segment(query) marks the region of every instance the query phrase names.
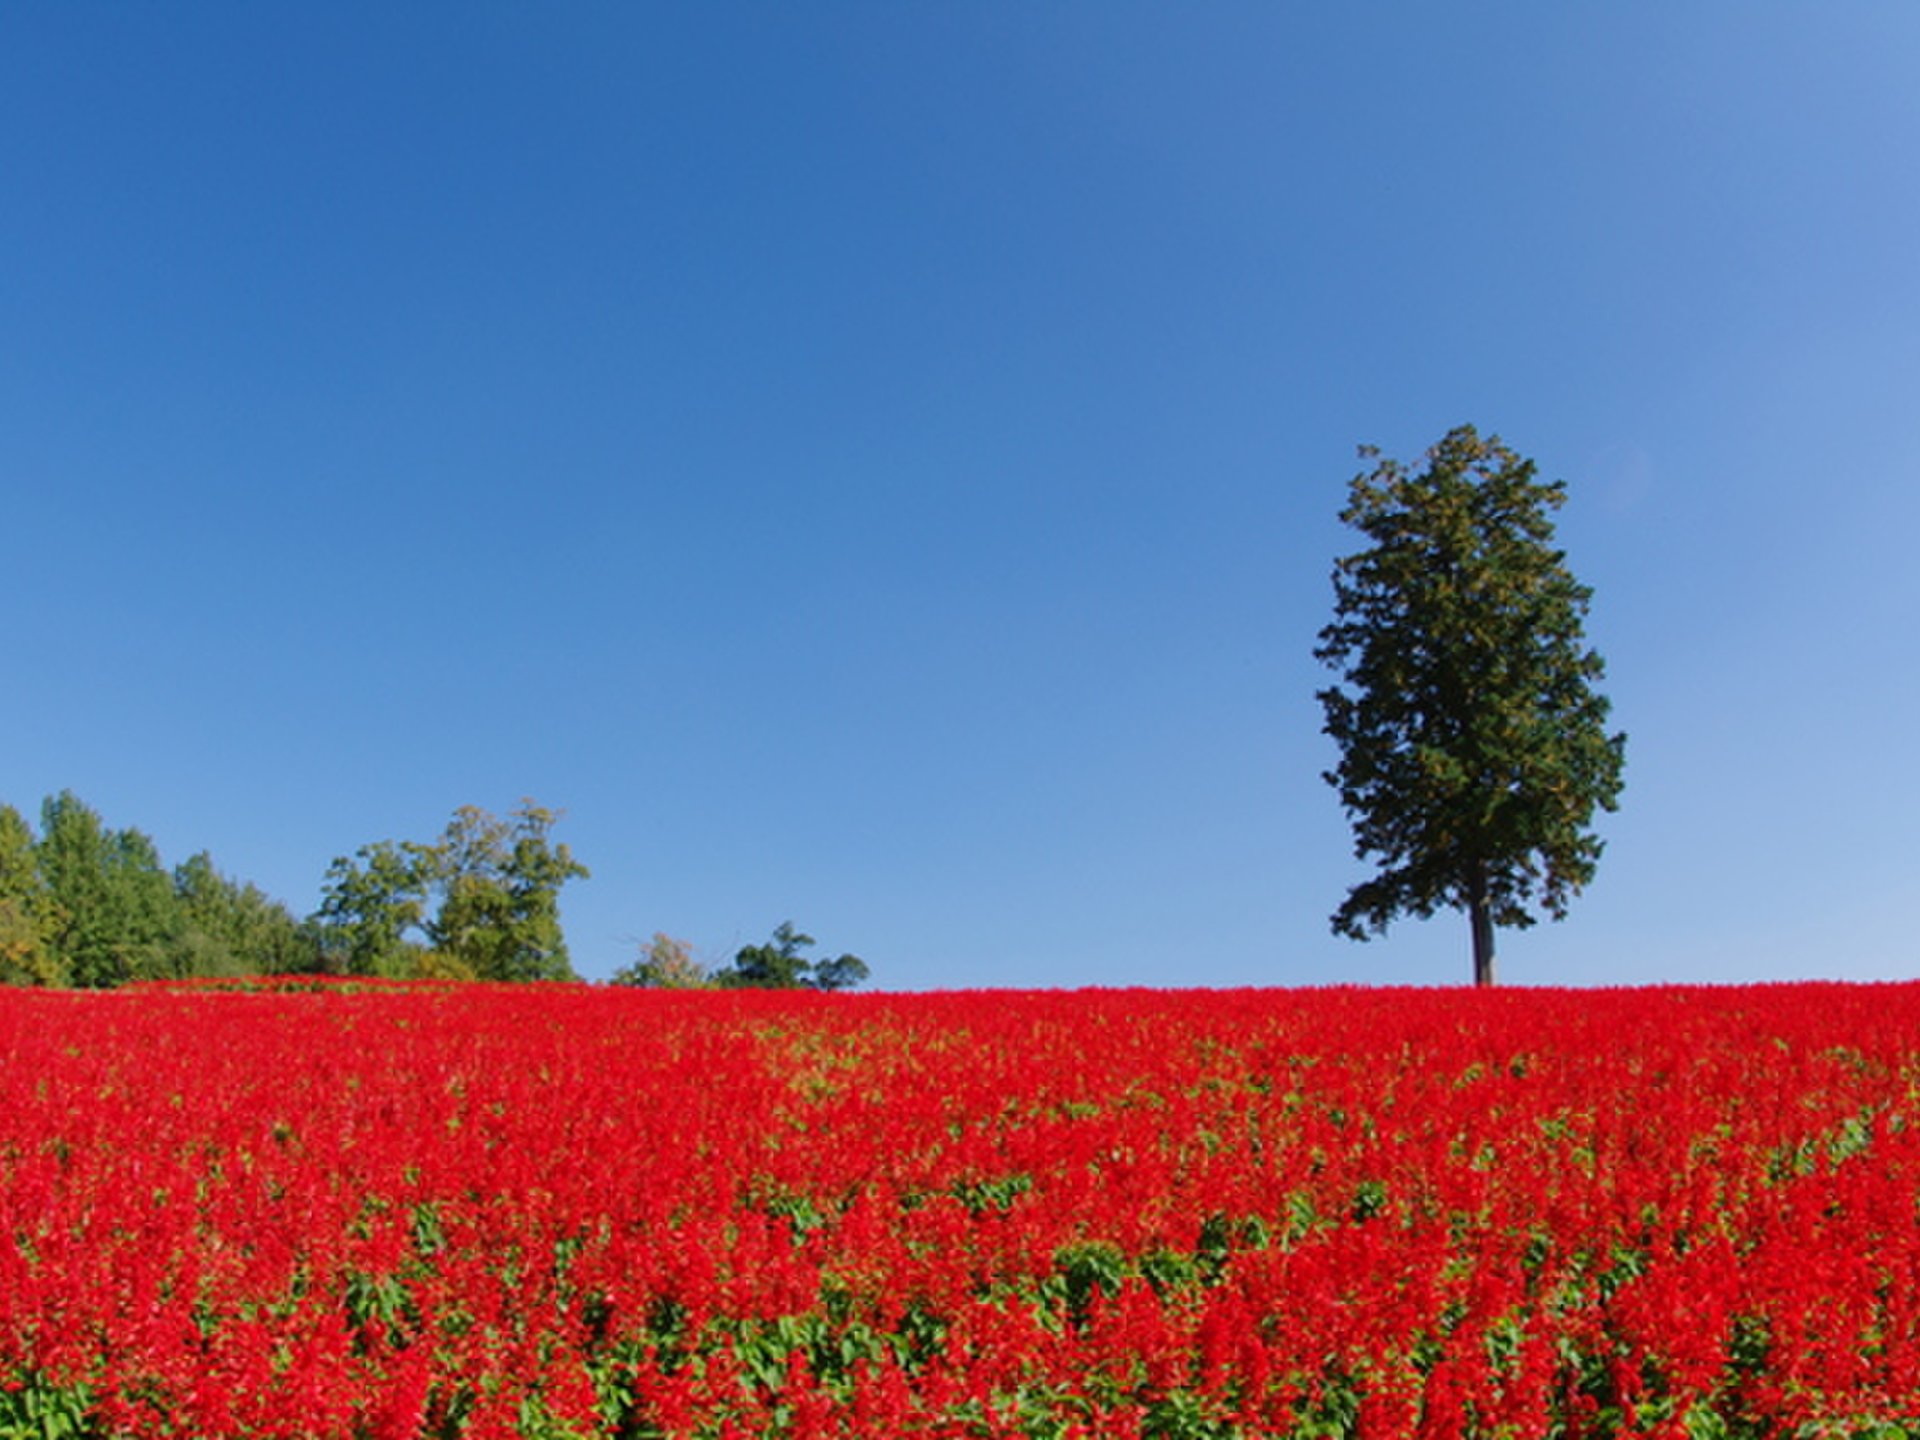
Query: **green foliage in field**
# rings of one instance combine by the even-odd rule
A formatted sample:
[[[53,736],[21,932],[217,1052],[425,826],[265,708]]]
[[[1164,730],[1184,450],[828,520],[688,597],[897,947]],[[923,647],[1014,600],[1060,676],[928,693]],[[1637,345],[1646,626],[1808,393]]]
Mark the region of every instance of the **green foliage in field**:
[[[86,1386],[56,1387],[36,1377],[8,1384],[0,1376],[0,1440],[93,1440],[104,1433],[88,1419],[92,1398]]]

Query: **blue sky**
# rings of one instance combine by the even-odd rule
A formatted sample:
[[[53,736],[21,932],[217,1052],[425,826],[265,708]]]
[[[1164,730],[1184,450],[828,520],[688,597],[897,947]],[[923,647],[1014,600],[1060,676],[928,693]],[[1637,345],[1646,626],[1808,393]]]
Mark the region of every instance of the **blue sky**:
[[[557,833],[594,872],[563,905],[576,967],[603,978],[661,929],[717,962],[785,920],[867,959],[882,987],[1456,983],[1468,974],[1466,922],[1449,914],[1361,945],[1331,937],[1326,918],[1358,878],[1314,699],[1344,492],[1362,442],[1411,458],[1459,422],[1498,433],[1572,491],[1559,523],[1630,750],[1599,876],[1565,922],[1501,936],[1504,978],[1543,985],[1909,976],[1916,967],[1920,476],[1920,8],[1885,4],[379,6],[12,4],[0,10],[0,551],[7,594],[0,797],[27,812],[66,787],[176,861],[197,850],[307,912],[329,861],[375,839],[432,838],[462,803],[506,812],[524,795],[567,812]]]

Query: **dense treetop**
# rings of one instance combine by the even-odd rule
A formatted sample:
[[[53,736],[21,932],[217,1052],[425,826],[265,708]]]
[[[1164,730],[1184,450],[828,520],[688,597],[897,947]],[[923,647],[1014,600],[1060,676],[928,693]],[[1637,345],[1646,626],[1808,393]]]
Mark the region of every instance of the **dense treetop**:
[[[1537,907],[1557,919],[1592,876],[1603,845],[1590,828],[1594,811],[1616,807],[1626,737],[1608,730],[1609,701],[1596,689],[1606,667],[1582,633],[1591,591],[1574,578],[1555,544],[1552,514],[1566,500],[1564,484],[1538,480],[1534,462],[1464,425],[1448,433],[1415,468],[1362,449],[1375,466],[1353,479],[1342,519],[1369,543],[1334,566],[1336,616],[1320,635],[1317,657],[1340,672],[1337,684],[1320,692],[1326,731],[1340,746],[1340,762],[1327,776],[1353,821],[1356,855],[1377,860],[1379,872],[1355,887],[1332,919],[1337,932],[1364,939],[1401,914],[1425,917],[1441,907],[1466,909],[1472,920],[1476,982],[1492,983],[1494,927],[1532,925]]]

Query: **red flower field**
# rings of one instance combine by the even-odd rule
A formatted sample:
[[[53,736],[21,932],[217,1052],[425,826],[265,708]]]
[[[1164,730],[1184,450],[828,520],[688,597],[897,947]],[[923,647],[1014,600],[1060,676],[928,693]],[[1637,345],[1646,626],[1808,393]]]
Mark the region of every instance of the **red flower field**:
[[[351,988],[0,993],[0,1436],[1132,1437],[1902,1436],[1920,1413],[1920,986],[1801,985],[1718,990],[1082,992],[861,996],[365,985]]]

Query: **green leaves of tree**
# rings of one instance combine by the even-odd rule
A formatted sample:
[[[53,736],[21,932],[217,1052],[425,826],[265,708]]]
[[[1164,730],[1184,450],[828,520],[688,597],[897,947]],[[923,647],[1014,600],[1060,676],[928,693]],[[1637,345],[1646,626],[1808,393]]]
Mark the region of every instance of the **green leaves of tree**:
[[[43,802],[39,837],[12,806],[0,806],[0,983],[108,987],[133,981],[293,972],[313,967],[314,941],[285,907],[252,885],[235,882],[220,873],[204,851],[168,873],[151,838],[136,829],[109,830],[94,810],[68,790]]]
[[[60,983],[65,972],[53,947],[59,911],[39,872],[32,829],[11,805],[0,807],[0,983],[47,985]]]
[[[221,873],[204,850],[174,869],[173,882],[182,922],[180,945],[184,975],[233,976],[260,973],[295,973],[313,968],[315,957],[313,940],[283,903],[271,898],[250,882],[239,882]]]
[[[565,845],[549,839],[558,815],[527,800],[504,821],[473,805],[458,809],[440,839],[432,844],[380,841],[334,861],[328,872],[318,919],[332,960],[349,973],[397,977],[430,974],[511,982],[573,978],[559,918],[558,891],[568,880],[589,875]]]
[[[610,980],[616,985],[661,989],[702,989],[712,987],[713,981],[705,967],[695,958],[688,942],[656,931],[647,948],[634,962],[617,970]]]
[[[764,988],[783,989],[806,988],[829,991],[853,988],[870,975],[867,965],[856,956],[845,953],[831,960],[812,961],[800,953],[816,943],[812,936],[799,933],[789,920],[778,925],[769,943],[739,949],[731,966],[715,973],[714,982],[722,988]]]
[[[441,905],[426,931],[434,949],[480,978],[501,981],[560,980],[574,977],[559,921],[558,891],[570,879],[588,877],[588,868],[574,860],[566,845],[553,845],[548,836],[558,816],[527,799],[505,822],[472,805],[458,810],[439,843],[422,851],[430,883],[440,887]]]
[[[398,977],[408,973],[421,946],[407,937],[422,923],[426,902],[427,874],[421,847],[382,841],[361,847],[353,858],[336,858],[325,875],[322,904],[316,914],[328,963],[352,974]]]
[[[179,972],[174,960],[181,923],[169,874],[163,869],[152,841],[138,829],[106,830],[98,814],[68,791],[43,804],[41,836],[36,851],[39,871],[56,912],[52,934],[53,948],[67,982],[82,987],[113,986],[131,980],[163,978]]]
[[[1468,909],[1475,922],[1477,979],[1491,980],[1492,926],[1529,926],[1536,906],[1557,919],[1593,874],[1602,846],[1588,828],[1594,809],[1616,807],[1626,737],[1605,731],[1609,702],[1594,689],[1605,664],[1584,642],[1582,623],[1592,592],[1575,580],[1553,542],[1552,512],[1565,502],[1565,485],[1537,481],[1533,462],[1464,425],[1444,437],[1415,472],[1364,447],[1375,468],[1354,478],[1342,519],[1371,543],[1335,564],[1336,617],[1320,634],[1316,657],[1341,673],[1338,684],[1319,693],[1327,732],[1342,749],[1339,766],[1327,773],[1353,823],[1356,856],[1380,860],[1379,874],[1354,888],[1331,920],[1336,931],[1363,940],[1403,913],[1424,918],[1442,906]]]

